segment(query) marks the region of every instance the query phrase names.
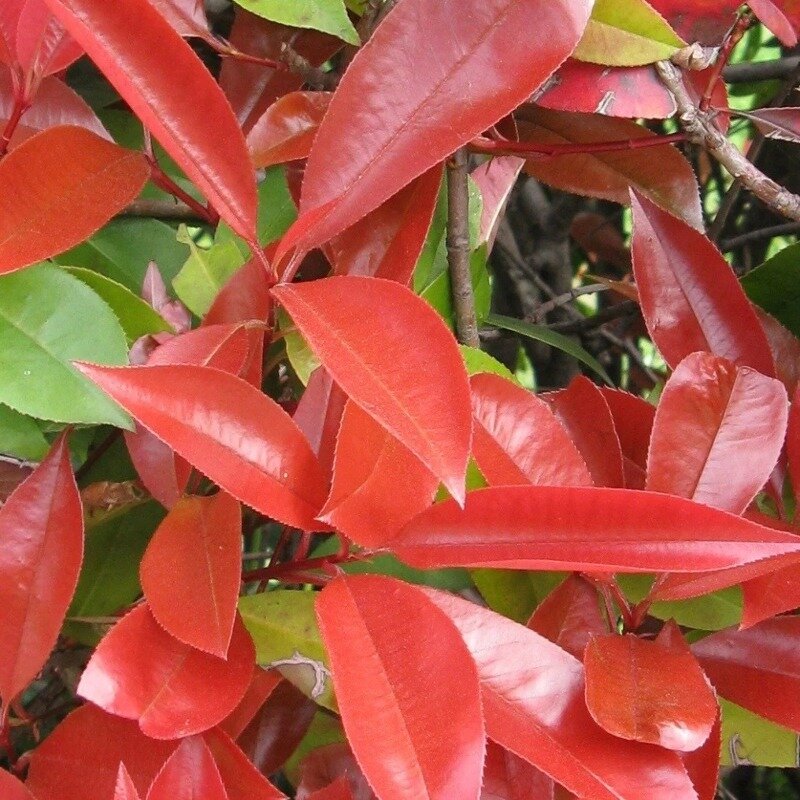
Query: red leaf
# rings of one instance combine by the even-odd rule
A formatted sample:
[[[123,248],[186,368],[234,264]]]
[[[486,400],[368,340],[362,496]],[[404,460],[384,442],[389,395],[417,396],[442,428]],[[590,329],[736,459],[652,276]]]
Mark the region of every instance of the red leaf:
[[[141,800],[140,796],[134,783],[124,764],[120,762],[114,794],[114,800]]]
[[[720,767],[721,739],[721,717],[718,711],[716,720],[710,735],[704,744],[696,750],[682,755],[685,767],[693,784],[698,796],[698,800],[716,800]]]
[[[409,185],[331,241],[330,250],[333,256],[336,274],[370,276],[392,280],[408,285],[428,234],[439,192],[444,165],[437,165],[413,181]]]
[[[154,498],[166,508],[170,508],[178,501],[185,491],[191,472],[191,466],[162,441],[144,427],[137,425],[135,432],[124,431],[123,434],[130,458],[142,483]]]
[[[716,699],[696,660],[679,635],[674,643],[668,644],[661,639],[650,641],[631,635],[622,636],[615,634],[591,638],[583,660],[586,672],[586,699],[589,710],[596,722],[610,733],[625,739],[656,744],[671,750],[688,751],[696,750],[708,739],[718,714]]]
[[[203,733],[203,738],[214,758],[227,794],[227,800],[283,800],[286,796],[269,782],[248,759],[232,738],[218,728],[213,728]]]
[[[584,0],[532,0],[522,3],[499,0],[470,5],[468,14],[458,0],[405,0],[381,24],[351,64],[339,86],[312,147],[303,188],[300,218],[283,240],[281,252],[285,254],[291,246],[305,251],[325,242],[373,210],[415,178],[501,119],[528,97],[572,51],[583,32],[592,5]],[[429,45],[434,38],[439,42],[434,54]],[[493,67],[502,58],[503,70]],[[392,75],[389,85],[381,78]]]
[[[33,796],[25,786],[18,779],[8,772],[4,770],[0,770],[0,795],[5,800],[35,800]],[[132,800],[139,800],[135,796]]]
[[[745,565],[764,572],[800,557],[800,537],[772,530],[739,517],[676,497],[640,491],[584,487],[511,486],[482,489],[469,494],[464,510],[451,501],[438,504],[415,518],[388,546],[399,558],[420,569],[456,566],[615,572],[700,572],[711,569],[722,570]],[[734,576],[729,586],[739,581],[737,570],[729,570]]]
[[[776,139],[793,142],[800,142],[800,108],[773,108],[759,109],[745,114],[767,138]]]
[[[263,168],[288,161],[306,158],[310,151],[312,143],[332,97],[330,92],[298,92],[287,93],[271,105],[250,130],[247,136],[247,143],[253,163],[256,167]]]
[[[227,661],[191,648],[175,639],[158,625],[146,604],[142,604],[122,618],[101,641],[89,662],[78,687],[79,694],[110,713],[137,721],[143,733],[154,738],[173,739],[203,731],[222,721],[240,701],[248,685],[255,657],[252,641],[239,619],[235,625]]]
[[[482,789],[481,800],[535,800],[553,800],[554,785],[552,779],[513,753],[490,741],[488,742]]]
[[[203,0],[148,0],[180,35],[184,37],[197,37],[205,40],[213,47],[218,44],[218,40],[210,33]]]
[[[741,627],[746,628],[782,613],[800,608],[800,565],[791,565],[771,573],[746,581],[742,584],[743,608]]]
[[[300,769],[300,778],[296,796],[297,800],[309,800],[313,792],[321,790],[344,776],[348,781],[353,800],[377,800],[376,796],[369,786],[348,745],[342,741],[314,749],[303,759]]]
[[[272,692],[257,716],[239,737],[239,746],[259,772],[268,775],[280,769],[296,749],[308,730],[317,711],[316,704],[288,681],[284,680]]]
[[[602,387],[601,391],[611,413],[624,457],[643,469],[646,469],[649,445],[656,407],[641,398],[626,392]]]
[[[611,68],[607,66],[568,59],[551,78],[533,96],[534,102],[546,108],[571,112],[601,113],[617,117],[656,119],[664,119],[672,116],[676,110],[674,98],[661,82],[653,66]]]
[[[572,574],[549,594],[536,609],[528,622],[527,627],[546,638],[577,658],[582,660],[584,651],[592,636],[601,636],[609,633],[608,623],[601,610],[597,590],[588,581],[576,574]]]
[[[242,380],[211,368],[187,365],[134,367],[113,369],[81,363],[78,368],[126,409],[141,423],[198,469],[239,500],[289,525],[310,530],[320,529],[314,518],[323,504],[326,490],[322,474],[310,448],[297,427],[279,405]]]
[[[691,4],[683,0],[649,0],[650,5],[663,16],[680,37],[689,42],[698,42],[704,46],[719,46],[735,21],[736,12],[740,5],[739,0],[692,0]]]
[[[255,666],[250,684],[244,696],[235,709],[217,727],[236,741],[259,711],[271,693],[283,679],[279,673]]]
[[[58,20],[54,18],[44,0],[26,0],[22,6],[19,16],[16,33],[16,59],[21,69],[27,74],[34,85],[39,77],[60,72],[82,55],[84,49],[69,36]]]
[[[353,800],[353,796],[351,791],[349,782],[346,776],[342,776],[324,788],[314,792],[307,796],[309,800]]]
[[[479,243],[488,243],[489,250],[491,250],[508,199],[524,163],[524,160],[513,156],[501,156],[492,158],[477,167],[469,174],[479,189],[482,199]]]
[[[771,377],[776,373],[766,338],[755,314],[729,265],[707,238],[638,194],[633,193],[634,229],[632,243],[633,264],[643,314],[651,336],[665,360],[673,368],[687,355],[696,351],[710,352],[744,366],[749,366]]]
[[[147,795],[147,800],[195,800],[199,798],[206,800],[229,800],[218,769],[208,748],[201,737],[192,737],[183,740],[156,777]]]
[[[363,575],[337,579],[323,590],[317,602],[317,612],[326,649],[329,655],[336,695],[348,740],[370,784],[382,800],[406,800],[415,796],[434,800],[479,798],[485,743],[477,677],[472,660],[454,626],[417,588],[383,576]],[[420,655],[424,653],[424,669],[420,669]]]
[[[538,485],[579,485],[590,486],[592,482],[586,464],[564,428],[545,402],[532,393],[498,376],[483,372],[470,378],[474,421],[473,456],[489,485],[507,485],[532,483]]]
[[[153,779],[178,743],[172,741],[158,741],[144,736],[136,723],[109,714],[89,703],[72,712],[33,752],[26,785],[38,800],[109,800],[113,795],[120,763],[124,762],[140,794],[144,796]]]
[[[380,547],[400,531],[407,522],[431,505],[440,481],[400,442],[384,430],[371,417],[352,402],[347,402],[342,419],[335,456],[331,492],[318,518],[344,533],[347,537],[365,547]]]
[[[523,626],[486,609],[451,595],[423,587],[424,592],[456,625],[477,665],[488,736],[499,744],[528,761],[576,794],[596,800],[696,800],[690,784],[677,756],[662,749],[613,737],[594,723],[585,706],[583,669],[580,661]]]
[[[783,6],[791,6],[792,2],[781,2],[777,4],[771,0],[754,0],[750,5],[753,11],[766,28],[776,35],[783,45],[787,47],[794,47],[798,41],[796,28],[800,26],[800,10],[796,6],[793,10],[794,19],[786,14]]]
[[[240,323],[226,323],[215,325],[207,325],[171,338],[155,349],[147,362],[148,366],[183,364],[212,367],[234,375],[240,375],[250,360],[255,343],[255,334],[263,335],[263,330],[259,331]]]
[[[724,697],[772,721],[796,731],[800,729],[800,618],[785,616],[771,619],[745,630],[730,628],[713,634],[692,645],[692,650],[717,691]]]
[[[697,182],[692,166],[680,152],[670,144],[653,147],[594,153],[581,153],[526,160],[525,171],[557,188],[574,193],[613,201],[627,205],[630,201],[630,187],[660,207],[671,212],[696,229],[703,230],[703,220]],[[578,114],[554,111],[528,105],[514,113],[518,123],[520,139],[545,144],[580,144],[624,140],[636,141],[655,137],[648,129],[630,120],[593,114]]]
[[[257,202],[255,180],[241,130],[223,93],[207,69],[180,36],[147,0],[127,0],[123,3],[109,3],[104,0],[45,0],[53,13],[80,44],[134,112],[208,199],[223,219],[248,242],[255,241]],[[220,142],[224,142],[224,159],[219,156]],[[176,86],[191,87],[191,91],[175,91]]]
[[[250,259],[233,274],[217,295],[203,322],[204,326],[253,320],[268,321],[272,305],[266,271],[261,263],[256,259]]]
[[[345,394],[332,379],[324,367],[319,367],[312,374],[305,391],[300,399],[293,418],[311,445],[329,484],[331,480],[335,455],[336,440],[347,398]]]
[[[549,402],[559,420],[582,456],[596,486],[622,487],[624,483],[622,451],[612,415],[602,392],[587,377],[577,376],[570,384],[568,388],[545,396],[544,400]]]
[[[166,631],[183,643],[221,658],[226,658],[233,630],[241,577],[242,531],[241,509],[237,500],[222,491],[211,497],[186,497],[179,500],[159,526],[149,544],[140,565],[141,586],[153,616]]]
[[[0,509],[0,695],[5,709],[38,673],[54,645],[76,586],[83,556],[83,511],[71,467],[66,432],[56,440],[44,461],[14,491]]]
[[[743,512],[769,477],[782,449],[788,412],[788,404],[784,387],[780,382],[748,368],[737,368],[730,362],[707,353],[694,353],[683,360],[666,383],[656,412],[649,454],[647,490],[679,495],[736,514]]]
[[[272,290],[277,300],[282,303],[319,359],[348,396],[418,457],[437,476],[456,499],[463,500],[465,475],[470,446],[471,428],[468,382],[462,357],[452,335],[436,312],[408,289],[392,281],[373,278],[342,276],[296,285],[280,285]],[[391,313],[391,324],[387,326],[387,313]]]
[[[67,250],[86,239],[136,197],[147,179],[149,170],[143,155],[122,148],[82,128],[71,126],[61,126],[44,130],[23,143],[0,162],[0,269],[0,273],[11,272]]]
[[[793,394],[800,380],[800,340],[772,316],[758,307],[754,305],[753,308],[765,333],[776,367],[776,377],[783,382],[789,394]]]

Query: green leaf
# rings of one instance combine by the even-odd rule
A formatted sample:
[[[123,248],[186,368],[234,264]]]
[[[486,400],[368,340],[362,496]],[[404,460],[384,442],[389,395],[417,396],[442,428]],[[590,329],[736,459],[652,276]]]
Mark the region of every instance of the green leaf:
[[[230,240],[214,244],[208,249],[199,248],[189,234],[186,227],[181,225],[178,234],[178,241],[189,246],[190,254],[184,265],[172,282],[174,288],[180,300],[195,314],[200,317],[205,315],[222,287],[246,260],[234,241]]]
[[[755,269],[748,273],[741,279],[741,283],[750,300],[777,319],[796,336],[800,336],[800,244],[795,244],[787,247]]]
[[[263,666],[277,669],[302,692],[324,707],[335,710],[332,687],[325,654],[318,627],[314,607],[316,593],[296,590],[276,590],[239,598],[239,611],[255,645],[257,662]]]
[[[798,752],[800,741],[796,733],[756,715],[749,711],[723,698],[719,698],[722,715],[722,733],[721,764],[727,766],[742,764],[749,764],[772,767],[799,767]]]
[[[741,588],[734,586],[699,597],[678,601],[662,601],[654,603],[650,608],[650,615],[663,620],[673,619],[679,624],[686,627],[704,631],[714,631],[738,625],[741,621],[743,602]],[[652,575],[617,575],[618,582],[628,598],[633,602],[639,602],[647,595],[653,582]]]
[[[128,218],[111,221],[87,241],[57,257],[57,263],[67,266],[84,267],[100,273],[122,284],[137,294],[141,291],[149,261],[155,261],[165,281],[169,283],[179,271],[186,259],[185,248],[176,241],[175,229],[157,220]]]
[[[479,322],[483,321],[489,313],[491,297],[491,288],[487,269],[486,246],[482,246],[471,254],[470,261],[471,278],[475,302],[476,315]],[[454,312],[452,302],[452,291],[449,270],[442,271],[419,295],[427,302],[453,327],[454,323]]]
[[[284,167],[280,164],[266,169],[264,178],[258,186],[258,208],[257,231],[259,242],[265,246],[280,238],[297,218],[297,211],[288,188]],[[234,240],[245,258],[249,258],[250,252],[248,245],[232,231],[224,221],[219,223],[215,236],[215,243]]]
[[[284,765],[281,770],[295,787],[300,782],[302,761],[312,751],[330,744],[347,741],[340,719],[326,711],[319,709],[315,715],[305,735],[293,753]]]
[[[278,310],[278,329],[284,333],[284,340],[287,357],[296,375],[303,385],[307,386],[311,375],[321,364],[289,316],[282,308]]]
[[[490,373],[498,375],[514,383],[518,384],[517,380],[511,371],[507,367],[487,353],[479,349],[470,347],[465,345],[459,345],[469,376],[481,373]]]
[[[11,455],[21,459],[36,462],[41,461],[49,449],[49,444],[35,420],[4,405],[0,405],[0,453]]]
[[[55,266],[39,265],[0,277],[0,401],[24,414],[57,422],[108,423],[121,427],[132,428],[130,417],[99,389],[72,366],[73,359],[108,365],[127,364],[126,338],[112,310],[84,283]]]
[[[141,592],[139,581],[139,564],[152,534],[165,516],[165,510],[157,503],[151,500],[141,503],[133,503],[90,519],[86,526],[85,555],[77,588],[68,612],[68,619],[64,633],[89,645],[95,644],[104,631],[92,624],[69,620],[70,617],[99,617],[113,614],[135,601]]]
[[[235,0],[238,5],[251,12],[272,21],[295,27],[308,28],[329,33],[350,44],[359,45],[360,41],[358,34],[349,19],[343,0]]]
[[[673,30],[660,14],[653,9],[645,0],[596,0],[587,28],[573,55],[576,59],[612,66],[636,66],[652,63],[669,58],[686,44]]]
[[[130,344],[143,335],[163,332],[170,332],[172,328],[151,306],[120,283],[89,269],[78,267],[64,267],[68,272],[88,286],[104,300],[115,314]]]
[[[564,580],[565,572],[532,572],[497,569],[471,569],[471,575],[476,587],[490,608],[498,613],[522,624],[526,623],[535,609],[550,592]]]
[[[511,331],[554,347],[572,356],[590,368],[610,386],[614,385],[607,373],[597,360],[582,347],[569,338],[551,330],[545,326],[534,324],[489,312],[484,321],[487,325]]]

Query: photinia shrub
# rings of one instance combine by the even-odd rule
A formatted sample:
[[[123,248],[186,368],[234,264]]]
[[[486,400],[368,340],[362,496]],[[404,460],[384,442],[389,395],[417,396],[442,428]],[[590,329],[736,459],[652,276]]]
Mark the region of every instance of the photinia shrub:
[[[0,752],[0,797],[12,800],[540,800],[713,800],[722,765],[798,766],[800,719],[800,543],[795,512],[800,485],[800,252],[790,239],[800,228],[800,178],[788,164],[800,136],[800,109],[788,105],[799,72],[783,51],[799,40],[800,12],[790,0],[702,3],[685,0],[282,0],[4,0],[0,9]]]

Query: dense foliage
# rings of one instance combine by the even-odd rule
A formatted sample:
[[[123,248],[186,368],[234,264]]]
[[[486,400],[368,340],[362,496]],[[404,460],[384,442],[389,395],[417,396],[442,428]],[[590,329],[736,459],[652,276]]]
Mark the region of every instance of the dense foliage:
[[[187,0],[0,0],[0,751],[2,800],[471,800],[713,800],[722,766],[797,767],[800,738],[800,544],[794,515],[800,479],[800,246],[791,243],[800,218],[793,150],[800,139],[800,109],[792,108],[800,8],[789,0],[528,0],[236,0],[235,5]]]

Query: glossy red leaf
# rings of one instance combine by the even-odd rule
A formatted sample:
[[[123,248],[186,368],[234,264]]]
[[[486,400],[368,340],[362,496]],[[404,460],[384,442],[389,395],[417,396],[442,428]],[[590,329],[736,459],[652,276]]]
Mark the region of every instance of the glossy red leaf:
[[[654,406],[641,398],[627,392],[601,387],[601,391],[611,413],[624,457],[628,459],[641,468],[646,469],[650,438],[656,410]]]
[[[236,622],[227,661],[189,647],[173,638],[157,623],[146,604],[141,604],[122,618],[101,641],[89,662],[78,687],[79,694],[109,712],[138,722],[143,733],[154,738],[172,739],[190,735],[207,729],[222,721],[240,701],[247,688],[255,659],[252,641],[240,620]]]
[[[415,178],[451,154],[457,148],[496,123],[526,99],[563,62],[581,38],[592,4],[583,0],[535,0],[523,3],[495,0],[471,6],[467,14],[458,0],[405,0],[382,23],[353,60],[341,82],[315,140],[307,166],[299,219],[284,239],[283,252],[294,246],[305,252],[326,241],[373,210]],[[434,53],[429,46],[432,38],[440,42]],[[496,70],[497,59],[502,58],[503,70]],[[381,78],[392,75],[390,86]],[[518,31],[528,32],[520,39]]]
[[[743,608],[741,625],[744,629],[782,613],[800,608],[800,565],[791,565],[771,573],[746,581],[742,584]]]
[[[768,30],[775,34],[782,44],[788,47],[793,47],[798,43],[797,30],[800,25],[800,8],[791,2],[774,2],[770,0],[753,0],[751,6],[752,10]],[[795,5],[794,9],[785,8]]]
[[[431,505],[439,483],[438,479],[400,442],[388,433],[365,412],[351,401],[347,403],[340,425],[333,469],[331,492],[318,518],[332,526],[360,545],[372,548],[384,545],[415,516]]]
[[[300,767],[300,780],[298,784],[296,796],[297,800],[309,800],[313,793],[321,790],[343,777],[348,781],[353,800],[378,800],[367,782],[348,745],[342,741],[316,748],[309,753],[303,760]]]
[[[342,776],[326,787],[318,790],[308,795],[308,800],[353,800],[353,796],[351,791],[349,782],[346,776]]]
[[[738,368],[730,362],[708,353],[695,353],[686,357],[677,367],[665,386],[656,412],[648,461],[647,490],[679,495],[738,515],[744,511],[770,476],[782,449],[788,413],[788,403],[784,387],[780,382],[748,368]]]
[[[332,92],[305,92],[299,91],[289,93],[280,98],[268,108],[247,134],[247,143],[254,166],[262,168],[294,160],[307,158],[318,129],[330,103]]]
[[[793,142],[800,142],[800,108],[765,108],[750,112],[746,115],[763,134],[768,138],[776,139]]]
[[[485,762],[481,800],[544,800],[553,800],[554,785],[552,779],[518,756],[493,742],[489,742]]]
[[[148,0],[182,37],[196,37],[204,39],[213,47],[219,44],[219,40],[214,37],[209,30],[208,20],[205,13],[205,5],[203,0]]]
[[[186,489],[191,472],[191,465],[178,455],[160,439],[143,427],[138,424],[135,430],[123,432],[127,449],[133,465],[143,485],[153,497],[166,508],[171,508],[180,498]]]
[[[476,668],[457,630],[440,610],[427,600],[419,588],[383,576],[361,575],[337,579],[321,592],[316,606],[324,643],[329,656],[337,699],[348,740],[371,786],[382,800],[473,798],[479,797],[485,746],[485,739]]]
[[[740,5],[739,0],[693,0],[689,3],[684,0],[649,0],[649,4],[665,18],[679,36],[688,42],[697,42],[706,46],[719,46],[735,21],[736,12]]]
[[[150,366],[161,365],[188,364],[211,367],[239,376],[250,360],[256,334],[263,335],[263,329],[259,331],[240,323],[227,323],[216,325],[207,325],[176,336],[168,340],[154,350],[146,363]]]
[[[483,489],[469,493],[464,510],[451,501],[439,503],[417,517],[387,546],[405,562],[423,569],[456,566],[615,572],[702,572],[708,570],[730,570],[719,577],[733,573],[732,585],[741,579],[733,568],[754,567],[756,575],[800,558],[800,538],[753,523],[748,520],[676,497],[640,491],[586,487],[507,486]]]
[[[141,797],[144,797],[153,779],[178,743],[172,741],[158,741],[144,735],[135,722],[114,716],[91,704],[85,704],[73,712],[33,751],[26,785],[38,800],[108,800],[113,797],[120,763],[124,763]]]
[[[53,13],[82,46],[137,116],[208,199],[223,219],[249,243],[255,240],[257,201],[255,179],[241,130],[228,103],[214,78],[182,38],[147,0],[127,0],[123,3],[109,3],[104,0],[45,0]],[[219,158],[219,142],[225,142],[225,158]],[[191,87],[191,91],[175,91],[176,86]]]
[[[711,732],[705,743],[697,750],[682,754],[684,765],[695,789],[699,800],[716,800],[720,768],[720,757],[722,745],[721,734],[721,716],[718,711],[716,720]]]
[[[796,731],[800,729],[800,617],[783,616],[767,620],[744,630],[731,628],[714,633],[692,645],[693,652],[720,695],[772,721]]]
[[[140,566],[140,579],[144,595],[156,620],[169,633],[183,643],[221,658],[226,658],[233,630],[241,580],[242,526],[241,510],[238,501],[224,491],[210,497],[186,497],[179,500],[159,526],[149,543]]]
[[[278,24],[246,11],[237,5],[233,25],[228,41],[241,52],[258,57],[278,61],[282,58],[284,45],[290,45],[295,52],[313,66],[318,67],[334,55],[343,45],[342,41],[333,36],[309,29],[302,30]],[[262,64],[235,58],[225,58],[220,73],[220,84],[231,104],[245,132],[249,132],[255,123],[275,101],[289,92],[300,89],[303,83],[303,76],[290,70],[269,68]]]
[[[696,750],[708,739],[718,714],[715,696],[696,660],[680,636],[671,644],[660,639],[653,641],[630,635],[611,635],[592,637],[587,647],[584,658],[587,706],[595,721],[611,734],[622,738],[659,745],[668,749],[682,751]]]
[[[281,768],[296,749],[307,732],[317,711],[317,704],[289,682],[284,680],[275,688],[258,714],[239,737],[238,745],[260,773],[267,775],[274,773]]]
[[[384,279],[342,276],[295,285],[283,285],[273,288],[273,295],[284,306],[319,359],[348,396],[409,449],[441,480],[455,498],[463,501],[465,475],[471,440],[469,388],[463,360],[453,337],[438,314],[430,306],[404,286]]]
[[[5,707],[25,688],[42,667],[55,643],[76,586],[83,556],[83,511],[72,471],[65,432],[56,440],[44,461],[14,491],[0,509],[0,696]]]
[[[26,0],[21,9],[17,25],[16,48],[16,59],[21,69],[29,76],[29,80],[35,85],[40,76],[61,72],[83,54],[83,48],[65,30],[61,24],[52,14],[44,0]]]
[[[133,781],[124,764],[121,761],[119,769],[114,795],[114,800],[142,800]]]
[[[300,399],[293,418],[309,442],[329,483],[331,482],[337,437],[347,398],[344,392],[332,379],[324,367],[319,367],[312,374],[305,391]]]
[[[602,636],[609,632],[608,622],[601,610],[598,593],[595,587],[585,579],[576,574],[572,574],[549,594],[536,609],[527,623],[527,627],[551,641],[578,659],[582,659],[587,644],[593,636]]]
[[[460,598],[424,587],[423,592],[454,622],[477,665],[488,735],[494,741],[533,764],[577,795],[604,800],[696,800],[693,791],[677,755],[656,747],[613,737],[594,723],[585,706],[583,667],[577,659],[524,626]]]
[[[266,270],[257,259],[250,259],[232,275],[217,295],[203,322],[203,326],[246,321],[251,320],[268,321],[272,306]]]
[[[71,126],[60,126],[45,130],[23,143],[0,162],[0,241],[0,274],[16,270],[62,252],[85,240],[136,197],[147,179],[149,170],[143,155],[122,148],[82,128]]]
[[[263,669],[255,665],[249,687],[242,699],[234,710],[217,727],[232,738],[236,740],[255,717],[271,693],[284,680],[278,672]]]
[[[206,800],[229,800],[219,772],[209,749],[201,737],[194,736],[183,740],[156,777],[147,794],[147,800],[195,800],[199,798]]]
[[[287,524],[311,531],[320,527],[313,519],[324,502],[326,489],[320,468],[308,444],[297,427],[279,405],[241,379],[211,368],[188,365],[153,366],[111,369],[82,363],[78,368],[126,409],[143,425],[234,497],[258,510]]]
[[[568,59],[559,69],[532,97],[536,103],[549,109],[573,112],[596,113],[628,118],[663,119],[672,116],[676,109],[674,98],[661,82],[652,65],[636,67],[611,67]]]
[[[15,777],[10,773],[4,770],[0,770],[0,795],[5,800],[36,800],[28,789]],[[134,797],[133,800],[139,800]],[[126,798],[121,799],[126,800]]]
[[[782,381],[788,392],[791,396],[800,382],[800,340],[772,316],[755,305],[753,307],[766,336],[776,367],[776,377]]]
[[[592,480],[585,462],[562,425],[545,402],[532,393],[496,375],[484,373],[475,375],[470,380],[474,421],[473,455],[482,473],[490,485],[508,485],[532,483],[538,485],[592,485]]]
[[[281,792],[264,777],[245,755],[233,739],[218,728],[213,728],[203,733],[203,739],[213,756],[220,774],[226,792],[227,800],[283,800],[286,796]]]
[[[622,451],[611,412],[603,394],[597,386],[584,376],[574,378],[566,389],[546,395],[544,399],[549,403],[583,458],[596,486],[622,487],[624,483]]]
[[[442,177],[443,165],[437,165],[413,181],[401,191],[331,241],[329,248],[334,260],[335,274],[371,276],[408,284],[425,242],[435,209]]]
[[[634,229],[632,243],[633,266],[643,314],[652,339],[669,365],[674,368],[685,356],[697,351],[711,352],[742,366],[749,366],[771,377],[776,373],[767,340],[755,314],[731,268],[707,238],[640,195],[633,193]]]
[[[630,202],[630,188],[647,197],[650,201],[680,217],[693,227],[702,230],[703,220],[697,181],[692,166],[678,150],[669,144],[653,147],[594,153],[582,153],[541,158],[531,158],[526,161],[525,170],[536,178],[565,191],[626,204]],[[521,140],[556,145],[647,139],[656,136],[650,130],[630,120],[593,114],[589,115],[555,111],[528,105],[515,112]]]

